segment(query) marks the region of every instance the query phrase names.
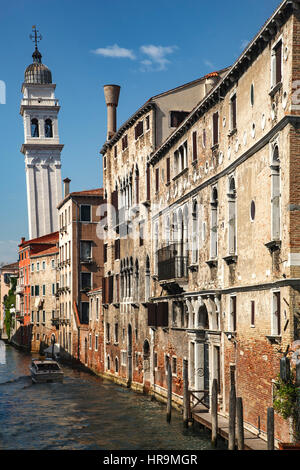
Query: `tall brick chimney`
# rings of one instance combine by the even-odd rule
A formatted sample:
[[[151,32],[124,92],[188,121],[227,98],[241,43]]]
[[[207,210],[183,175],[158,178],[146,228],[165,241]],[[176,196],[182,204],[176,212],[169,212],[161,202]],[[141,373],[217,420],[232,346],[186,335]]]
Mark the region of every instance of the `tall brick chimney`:
[[[66,197],[70,192],[70,184],[71,180],[69,178],[65,178],[63,181],[64,185],[64,197]]]
[[[104,85],[104,92],[107,109],[107,141],[115,134],[117,127],[117,118],[116,111],[118,104],[120,90],[120,86],[116,85]]]

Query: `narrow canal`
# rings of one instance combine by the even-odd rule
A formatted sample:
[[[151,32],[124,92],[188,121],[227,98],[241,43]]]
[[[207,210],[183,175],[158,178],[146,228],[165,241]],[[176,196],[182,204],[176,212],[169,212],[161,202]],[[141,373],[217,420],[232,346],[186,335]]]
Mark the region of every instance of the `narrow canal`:
[[[128,450],[198,450],[211,449],[208,432],[191,429],[183,431],[181,414],[173,411],[171,425],[166,423],[165,406],[144,396],[87,373],[63,366],[65,376],[64,383],[32,384],[29,369],[31,355],[20,352],[0,340],[0,449],[36,449],[40,450],[61,449]]]

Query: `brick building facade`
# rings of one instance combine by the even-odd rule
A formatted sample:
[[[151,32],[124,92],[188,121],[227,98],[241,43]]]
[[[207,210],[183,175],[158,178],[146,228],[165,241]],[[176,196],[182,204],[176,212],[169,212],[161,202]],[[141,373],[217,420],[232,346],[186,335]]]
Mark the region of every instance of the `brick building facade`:
[[[279,372],[279,361],[285,348],[299,338],[299,131],[299,106],[297,98],[299,61],[299,2],[284,1],[231,67],[198,81],[190,96],[192,105],[187,104],[189,84],[151,99],[118,129],[109,127],[107,141],[101,150],[103,157],[104,186],[109,204],[105,245],[103,297],[104,317],[105,373],[115,380],[138,389],[149,390],[159,396],[166,396],[166,369],[170,360],[173,373],[173,400],[182,403],[182,376],[183,360],[188,362],[190,388],[209,392],[214,378],[219,380],[219,411],[227,416],[230,384],[235,383],[238,395],[244,399],[245,424],[250,429],[266,433],[266,408],[272,405],[273,383]],[[276,439],[286,441],[292,438],[288,424],[276,415]],[[115,111],[118,102],[111,87],[106,94],[107,105]],[[108,125],[117,120],[110,116],[108,107]],[[207,80],[213,78],[214,82],[203,87]]]

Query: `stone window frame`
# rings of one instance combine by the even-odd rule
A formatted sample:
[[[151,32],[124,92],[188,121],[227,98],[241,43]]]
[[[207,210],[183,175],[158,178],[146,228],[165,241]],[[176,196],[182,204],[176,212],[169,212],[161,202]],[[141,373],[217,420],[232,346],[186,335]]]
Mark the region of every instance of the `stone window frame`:
[[[278,86],[282,83],[283,73],[283,58],[284,54],[283,53],[284,49],[283,34],[281,34],[274,43],[271,48],[271,53],[270,84],[270,88],[271,92],[275,90],[276,90],[277,85]],[[278,46],[281,41],[282,46],[281,49],[281,81],[279,82],[276,81],[276,58],[275,51]]]

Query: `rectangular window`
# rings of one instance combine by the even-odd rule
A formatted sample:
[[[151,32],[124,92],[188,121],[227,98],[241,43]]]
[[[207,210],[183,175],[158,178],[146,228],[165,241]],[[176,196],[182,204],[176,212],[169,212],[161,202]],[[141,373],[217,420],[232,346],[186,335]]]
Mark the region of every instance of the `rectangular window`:
[[[135,127],[135,139],[137,140],[143,133],[143,121],[139,121],[137,125]]]
[[[124,152],[125,148],[126,150],[128,146],[128,140],[127,133],[122,139],[122,149]]]
[[[159,190],[159,168],[156,168],[155,173],[156,179],[155,184],[156,192],[160,191]]]
[[[167,181],[166,181],[168,185],[170,182],[170,157],[168,157],[166,161],[166,177]]]
[[[36,265],[37,269],[37,272],[39,272],[40,263],[38,261],[37,263],[37,267]]]
[[[92,336],[90,332],[89,337],[89,349],[92,349]]]
[[[237,320],[236,303],[236,296],[232,296],[231,298],[230,296],[230,331],[236,331],[237,324]]]
[[[150,128],[150,116],[148,116],[150,115],[146,116],[146,130],[149,130]]]
[[[282,81],[282,41],[279,41],[275,46],[272,51],[272,87],[276,86],[276,85]]]
[[[139,223],[139,246],[143,246],[144,244],[144,222],[140,222],[142,223]]]
[[[169,356],[167,355],[165,355],[165,372],[168,373],[168,367],[170,360]]]
[[[91,273],[87,272],[81,272],[81,289],[91,289]]]
[[[55,260],[53,259],[52,258],[51,263],[52,269],[55,269]]]
[[[103,247],[103,260],[105,264],[107,261],[107,244],[104,244]]]
[[[39,322],[39,311],[37,311],[37,325]]]
[[[219,141],[219,113],[217,112],[213,114],[213,146],[217,145]]]
[[[254,327],[255,325],[255,302],[253,301],[251,301],[251,326]]]
[[[95,335],[95,351],[98,351],[98,335]]]
[[[81,302],[81,317],[80,319],[81,323],[86,324],[90,323],[89,322],[89,302]]]
[[[32,311],[31,314],[31,322],[34,323],[34,311]]]
[[[109,342],[110,342],[110,324],[108,323],[106,323],[106,341]]]
[[[86,261],[91,260],[92,254],[92,242],[90,241],[81,241],[80,244],[80,257],[82,261]]]
[[[45,296],[46,294],[46,285],[43,285],[42,288],[42,295]]]
[[[31,296],[33,297],[35,295],[35,291],[34,286],[31,286]]]
[[[42,322],[45,323],[46,319],[46,314],[44,310],[42,313]]]
[[[280,336],[281,334],[281,308],[280,301],[281,301],[280,297],[280,293],[279,291],[273,293],[273,303],[272,308],[273,312],[272,327],[272,334],[276,336]]]
[[[170,127],[178,127],[184,120],[184,119],[188,116],[189,112],[181,111],[171,111],[170,114]]]
[[[118,323],[115,323],[114,338],[114,342],[117,343],[118,343],[119,338],[118,337]]]
[[[121,364],[122,366],[126,366],[127,364],[126,365],[127,361],[127,352],[125,351],[121,351]]]
[[[44,260],[42,263],[42,269],[45,270],[46,268],[46,263]]]
[[[150,171],[150,167],[147,163],[146,174],[146,195],[147,201],[150,201],[151,193],[150,183],[151,181]]]
[[[116,239],[115,242],[115,260],[121,259],[120,258],[120,239]]]
[[[193,161],[196,161],[197,159],[197,133],[195,130],[192,135],[193,148],[192,152],[193,156]]]
[[[32,262],[31,267],[31,272],[34,272],[34,265]]]
[[[153,362],[154,366],[154,368],[157,368],[158,366],[158,357],[157,352],[154,352]]]
[[[39,285],[35,285],[35,296],[39,296]]]
[[[85,222],[91,222],[91,206],[89,205],[81,205],[80,208],[80,221]]]
[[[172,374],[176,375],[177,373],[177,359],[176,357],[172,357]]]
[[[232,131],[236,129],[237,125],[236,105],[236,94],[234,94],[231,99],[230,101],[231,113],[231,129]]]

